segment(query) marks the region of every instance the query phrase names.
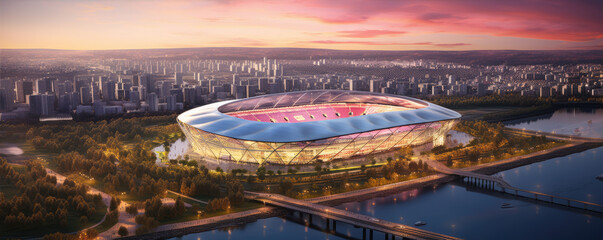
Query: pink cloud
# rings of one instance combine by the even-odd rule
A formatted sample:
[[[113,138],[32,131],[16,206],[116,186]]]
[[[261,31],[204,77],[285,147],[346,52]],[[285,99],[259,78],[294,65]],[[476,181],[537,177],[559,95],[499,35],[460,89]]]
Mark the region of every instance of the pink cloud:
[[[373,1],[321,1],[317,0],[303,3],[305,11],[296,14],[324,23],[335,24],[356,24],[382,22],[398,28],[410,26],[427,31],[464,34],[485,34],[495,36],[504,36],[539,39],[545,39],[571,41],[587,41],[603,37],[603,15],[601,11],[603,7],[603,1],[581,0],[574,1],[524,0],[501,1],[497,0],[484,0],[478,1],[468,0],[450,1],[446,0],[422,1],[377,0]],[[307,11],[308,8],[315,11]]]
[[[352,31],[339,31],[337,32],[338,36],[344,37],[355,38],[371,38],[383,36],[392,36],[401,35],[407,33],[404,31],[380,30],[354,30]]]

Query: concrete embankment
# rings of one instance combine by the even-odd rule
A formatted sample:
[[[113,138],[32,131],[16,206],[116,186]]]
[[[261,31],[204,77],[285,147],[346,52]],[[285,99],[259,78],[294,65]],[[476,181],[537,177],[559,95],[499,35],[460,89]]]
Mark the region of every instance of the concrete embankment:
[[[121,239],[162,239],[180,236],[188,234],[195,233],[253,222],[259,219],[282,216],[286,213],[286,210],[273,207],[262,207],[262,208],[226,215],[180,223],[164,225],[157,228],[154,232],[142,235],[127,237]],[[362,201],[398,193],[404,191],[422,188],[435,185],[442,184],[455,180],[458,177],[442,174],[435,174],[429,176],[402,182],[337,194],[309,199],[307,200],[314,203],[318,203],[330,206],[334,206],[349,202]],[[462,170],[485,174],[491,174],[529,164],[584,151],[596,147],[603,146],[603,143],[589,143],[575,142],[561,146],[499,161],[466,168]]]
[[[465,168],[462,170],[488,175],[503,171],[530,164],[547,160],[553,158],[560,157],[576,153],[582,152],[586,150],[598,147],[603,146],[603,143],[595,143],[585,142],[583,143],[571,143],[550,149],[544,150],[529,154],[498,161]]]
[[[213,217],[186,222],[170,224],[160,226],[151,233],[120,238],[120,239],[135,240],[149,240],[164,239],[182,236],[188,234],[197,233],[225,227],[235,226],[249,223],[257,221],[258,219],[262,219],[285,215],[286,210],[274,207],[262,207],[262,208],[245,211],[231,214]]]

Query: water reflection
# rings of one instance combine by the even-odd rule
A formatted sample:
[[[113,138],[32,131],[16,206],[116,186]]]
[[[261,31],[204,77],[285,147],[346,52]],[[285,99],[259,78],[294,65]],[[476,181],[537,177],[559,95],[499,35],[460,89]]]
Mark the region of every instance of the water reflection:
[[[588,137],[603,138],[603,108],[566,108],[557,110],[551,115],[541,116],[516,120],[507,122],[506,125],[513,128],[522,129],[537,130],[562,134],[573,135]]]

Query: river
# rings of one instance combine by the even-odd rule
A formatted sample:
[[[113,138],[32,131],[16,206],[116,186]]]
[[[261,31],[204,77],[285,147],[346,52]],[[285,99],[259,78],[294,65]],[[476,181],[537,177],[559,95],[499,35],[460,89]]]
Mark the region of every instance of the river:
[[[427,224],[419,228],[466,239],[603,239],[603,218],[565,208],[542,204],[471,188],[460,182],[451,182],[440,186],[412,190],[389,196],[360,202],[347,203],[337,207],[395,222],[412,225],[419,220]],[[603,204],[603,182],[594,178],[603,173],[603,147],[499,172],[504,179],[516,187]],[[278,218],[268,218],[236,228],[217,230],[186,235],[177,239],[339,239],[347,237],[362,238],[362,230],[346,224],[338,223],[337,228],[340,236],[325,233],[317,229],[308,227],[290,220]],[[510,127],[578,135],[588,137],[603,137],[603,109],[569,108],[557,110],[552,114],[526,119],[520,119],[505,124]],[[383,234],[375,232],[374,239],[384,239]],[[315,218],[315,225],[324,226],[321,219]],[[511,208],[500,208],[503,203],[509,203]]]

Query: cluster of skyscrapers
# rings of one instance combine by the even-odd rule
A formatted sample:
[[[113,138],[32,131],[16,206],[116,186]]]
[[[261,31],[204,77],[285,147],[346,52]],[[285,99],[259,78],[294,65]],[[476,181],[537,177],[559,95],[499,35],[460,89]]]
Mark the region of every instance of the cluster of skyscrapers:
[[[295,91],[337,89],[414,96],[449,95],[478,95],[516,93],[521,95],[545,97],[568,96],[603,96],[602,65],[578,65],[556,66],[551,65],[493,66],[473,66],[424,60],[404,61],[325,59],[303,60],[277,60],[264,58],[255,60],[146,59],[142,60],[109,58],[68,66],[68,70],[51,71],[35,78],[29,77],[20,78],[16,77],[0,79],[0,120],[81,116],[101,117],[132,112],[174,112],[213,102],[231,99],[240,99],[260,95]],[[385,68],[394,74],[377,76],[370,73],[381,72]]]

